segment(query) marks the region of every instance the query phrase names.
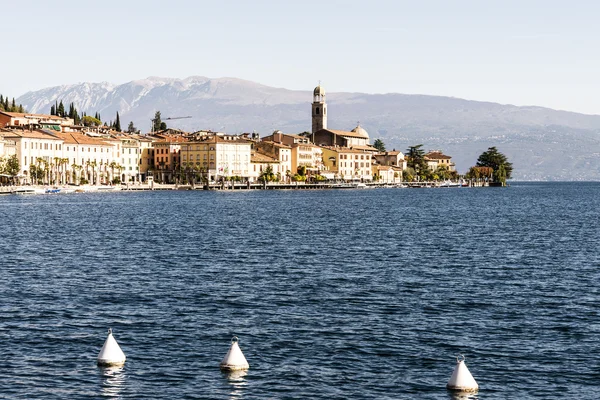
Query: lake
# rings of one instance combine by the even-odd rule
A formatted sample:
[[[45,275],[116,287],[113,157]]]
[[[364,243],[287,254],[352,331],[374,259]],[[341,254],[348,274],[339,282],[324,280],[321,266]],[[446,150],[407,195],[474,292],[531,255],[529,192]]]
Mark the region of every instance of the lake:
[[[600,183],[515,183],[505,188],[396,189],[261,191],[167,191],[24,196],[0,196],[4,236],[0,246],[0,375],[0,397],[20,399],[42,398],[335,399],[459,399],[444,388],[461,353],[481,390],[470,399],[600,399],[600,231],[599,227]],[[101,369],[95,363],[109,327],[128,358],[124,368]],[[251,367],[246,373],[223,374],[218,366],[235,334]]]

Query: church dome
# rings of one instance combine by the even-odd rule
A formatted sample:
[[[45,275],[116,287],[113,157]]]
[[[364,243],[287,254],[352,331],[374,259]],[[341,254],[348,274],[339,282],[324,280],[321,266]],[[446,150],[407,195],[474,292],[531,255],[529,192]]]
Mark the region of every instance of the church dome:
[[[365,138],[369,139],[369,135],[367,131],[359,125],[351,131]]]
[[[316,96],[325,96],[325,92],[324,88],[320,85],[314,88],[313,95]]]

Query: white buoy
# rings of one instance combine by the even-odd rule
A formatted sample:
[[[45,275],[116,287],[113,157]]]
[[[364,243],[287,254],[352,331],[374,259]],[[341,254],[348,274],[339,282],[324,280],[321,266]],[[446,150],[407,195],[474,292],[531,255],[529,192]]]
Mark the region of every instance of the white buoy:
[[[98,356],[97,364],[101,366],[116,366],[124,364],[126,360],[126,357],[117,342],[114,338],[112,334],[112,329],[109,328],[108,332],[108,336]]]
[[[465,363],[465,358],[462,354],[457,357],[457,362],[454,370],[447,384],[447,389],[452,390],[464,392],[473,392],[477,391],[479,387],[477,383],[471,374],[467,367]]]
[[[220,364],[220,368],[224,370],[234,371],[239,370],[245,370],[249,368],[249,365],[240,348],[238,344],[239,340],[235,335],[231,341],[231,345],[226,355]]]

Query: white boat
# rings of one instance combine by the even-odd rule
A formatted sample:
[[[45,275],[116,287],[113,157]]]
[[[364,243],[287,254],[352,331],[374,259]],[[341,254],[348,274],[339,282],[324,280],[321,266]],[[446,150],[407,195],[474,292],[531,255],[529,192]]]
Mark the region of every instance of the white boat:
[[[10,192],[14,194],[27,195],[32,194],[36,194],[38,193],[35,188],[29,187],[16,187]]]

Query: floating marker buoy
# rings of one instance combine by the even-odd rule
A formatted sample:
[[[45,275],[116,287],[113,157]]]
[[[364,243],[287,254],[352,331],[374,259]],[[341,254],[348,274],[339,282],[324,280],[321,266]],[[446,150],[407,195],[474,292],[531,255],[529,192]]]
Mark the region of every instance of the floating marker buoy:
[[[97,362],[99,366],[116,366],[121,365],[125,363],[126,357],[117,342],[114,338],[112,334],[112,329],[109,328],[108,332],[108,336],[98,356]]]
[[[233,336],[231,341],[231,345],[226,355],[223,360],[220,364],[220,368],[224,370],[232,371],[241,370],[245,370],[249,368],[249,365],[240,348],[238,344],[239,340],[237,336]]]
[[[447,384],[447,389],[452,390],[464,392],[474,392],[478,390],[478,385],[468,369],[465,363],[465,358],[462,354],[457,357],[457,363],[455,368],[452,374],[450,379]]]

